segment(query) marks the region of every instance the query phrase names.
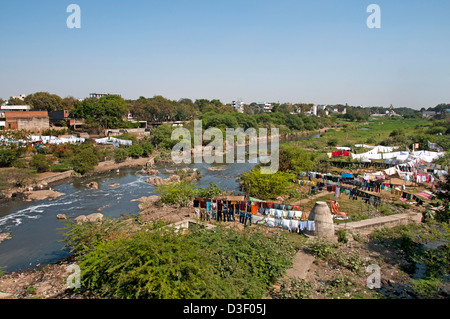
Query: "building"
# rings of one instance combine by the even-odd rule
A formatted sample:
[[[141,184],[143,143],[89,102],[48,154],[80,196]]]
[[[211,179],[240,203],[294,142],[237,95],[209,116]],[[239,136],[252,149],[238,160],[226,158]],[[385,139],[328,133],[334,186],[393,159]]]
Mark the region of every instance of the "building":
[[[113,95],[122,96],[119,94],[103,93],[90,93],[90,98],[99,98],[111,95]]]
[[[243,111],[244,113],[244,103],[240,100],[236,101],[232,101],[231,106],[237,111],[242,113]]]
[[[260,104],[255,104],[253,109],[254,113],[259,112],[269,113],[272,112],[273,108],[273,105],[269,103],[258,103]]]
[[[310,110],[305,112],[305,115],[310,116],[317,116],[317,113],[318,107],[315,103],[311,108]]]
[[[11,96],[10,99],[15,99],[22,100],[22,102],[25,98],[26,96],[25,94],[21,94],[18,96]]]
[[[48,111],[5,111],[1,110],[0,113],[0,129],[13,130],[19,130],[40,131],[50,129]]]
[[[426,110],[422,111],[422,117],[428,119],[433,118],[437,115],[439,115],[441,114],[435,111],[424,111]]]
[[[139,123],[139,128],[144,128],[145,130],[148,126],[148,122],[146,121],[140,121],[136,119],[132,113],[128,113],[126,120],[127,121],[133,123]]]
[[[67,127],[73,127],[74,129],[79,128],[81,128],[84,123],[84,120],[76,119],[70,110],[61,110],[57,111],[51,112],[49,114],[49,120],[51,125],[54,126],[64,126],[63,121]]]
[[[17,111],[30,111],[31,109],[31,107],[27,105],[3,105],[1,106],[0,107],[0,111],[4,112]]]

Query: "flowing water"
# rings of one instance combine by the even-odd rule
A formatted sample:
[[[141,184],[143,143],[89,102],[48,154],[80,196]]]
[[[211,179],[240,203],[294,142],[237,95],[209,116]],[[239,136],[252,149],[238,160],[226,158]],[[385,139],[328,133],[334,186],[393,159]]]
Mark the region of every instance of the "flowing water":
[[[100,212],[106,217],[118,218],[123,215],[139,215],[138,202],[134,200],[144,196],[155,195],[155,187],[145,182],[148,177],[141,175],[139,169],[121,169],[119,174],[112,172],[104,173],[89,177],[74,179],[67,183],[54,187],[53,190],[66,194],[58,199],[35,202],[13,201],[0,204],[0,233],[12,233],[13,238],[0,244],[0,269],[9,272],[15,272],[34,267],[39,264],[43,265],[56,262],[61,259],[70,255],[68,251],[63,249],[63,237],[61,233],[65,223],[57,219],[57,214],[66,214],[70,220],[79,216]],[[250,170],[256,164],[246,163],[241,164],[237,163],[222,165],[225,170],[217,171],[210,171],[206,169],[212,165],[203,163],[184,166],[178,168],[188,167],[199,169],[203,176],[198,183],[198,187],[207,187],[210,182],[216,183],[222,190],[239,193],[239,185],[236,179],[242,173]],[[85,185],[92,181],[97,182],[99,186],[98,190],[89,189]],[[164,166],[159,166],[161,174],[159,176],[165,178],[172,174],[164,174]],[[108,186],[114,183],[119,183],[118,187],[112,188]],[[316,135],[308,138],[317,138],[321,135]]]

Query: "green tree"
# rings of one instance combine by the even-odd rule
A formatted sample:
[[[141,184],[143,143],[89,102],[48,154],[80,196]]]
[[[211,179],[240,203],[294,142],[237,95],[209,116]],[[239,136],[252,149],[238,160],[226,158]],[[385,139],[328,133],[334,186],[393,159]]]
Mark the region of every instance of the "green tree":
[[[171,140],[173,129],[172,125],[168,124],[164,124],[159,126],[158,126],[154,133],[152,137],[152,140],[155,145],[158,145],[159,148],[167,149],[171,149],[179,142]]]
[[[64,104],[62,98],[55,94],[51,94],[47,92],[36,92],[36,93],[28,95],[24,100],[23,104],[30,105],[33,110],[53,112],[54,111],[61,110],[64,108]]]
[[[272,175],[268,174],[262,174],[259,168],[255,167],[255,168],[248,172],[241,174],[240,178],[242,182],[242,185],[245,192],[250,195],[264,200],[269,199],[274,199],[282,195],[286,195],[292,187],[294,175],[284,172],[278,172]]]
[[[20,150],[21,149],[6,147],[8,146],[0,146],[0,167],[10,167],[15,160],[24,152]]]
[[[88,146],[83,146],[76,152],[74,154],[71,159],[71,164],[74,170],[75,171],[80,174],[84,174],[88,172],[93,172],[94,168],[98,163],[98,158],[92,146],[86,145]]]
[[[74,117],[81,118],[90,119],[101,123],[104,128],[114,128],[118,127],[123,123],[123,119],[128,113],[128,105],[122,97],[115,95],[107,95],[99,99],[93,98],[88,98],[82,101],[81,104],[77,104],[73,110]]]
[[[30,162],[31,167],[35,168],[36,169],[38,173],[46,172],[50,170],[50,166],[52,165],[54,161],[50,159],[46,156],[42,154],[34,154]]]
[[[129,154],[127,150],[123,148],[117,148],[114,150],[113,157],[116,163],[120,163],[125,161],[128,158]]]
[[[315,153],[307,151],[301,148],[285,144],[280,147],[279,163],[279,167],[280,171],[298,173],[311,170],[314,166],[314,161],[316,156]]]
[[[212,182],[207,186],[209,187],[205,188],[199,188],[197,191],[197,195],[198,197],[209,198],[213,198],[221,194],[222,192],[222,191],[218,185]]]
[[[161,197],[161,201],[166,204],[179,205],[186,208],[195,197],[197,193],[195,186],[192,181],[183,181],[185,182],[174,183],[166,185],[162,185],[157,188],[156,191]]]

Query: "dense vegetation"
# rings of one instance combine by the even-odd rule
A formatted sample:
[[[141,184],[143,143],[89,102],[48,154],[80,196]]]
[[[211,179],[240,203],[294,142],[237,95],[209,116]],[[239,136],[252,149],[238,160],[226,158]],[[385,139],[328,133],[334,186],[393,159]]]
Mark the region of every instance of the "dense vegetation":
[[[170,229],[158,228],[132,235],[121,231],[118,221],[114,222],[106,220],[96,227],[91,224],[77,225],[73,223],[69,225],[70,230],[65,236],[70,248],[79,254],[79,264],[82,271],[82,290],[97,296],[105,298],[178,299],[200,299],[223,298],[238,299],[243,298],[258,299],[264,296],[268,288],[291,264],[295,249],[283,234],[274,234],[270,239],[258,230],[248,230],[244,232],[218,227],[213,231],[198,229],[189,231],[185,236]]]

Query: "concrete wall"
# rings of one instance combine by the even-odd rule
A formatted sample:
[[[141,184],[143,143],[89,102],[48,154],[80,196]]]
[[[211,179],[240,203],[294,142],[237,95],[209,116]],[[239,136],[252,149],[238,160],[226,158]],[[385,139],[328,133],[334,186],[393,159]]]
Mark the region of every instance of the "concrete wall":
[[[388,227],[389,228],[401,225],[406,225],[416,223],[420,223],[422,218],[422,213],[407,213],[403,214],[399,214],[393,215],[370,219],[353,222],[342,224],[335,224],[335,230],[346,230],[356,234],[358,233],[365,234],[370,233],[375,229]]]
[[[50,128],[49,123],[49,118],[47,117],[34,117],[30,118],[17,118],[17,129],[21,130],[40,131],[45,130]]]

